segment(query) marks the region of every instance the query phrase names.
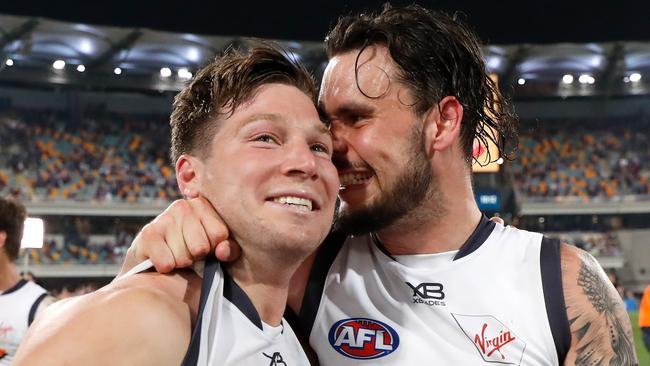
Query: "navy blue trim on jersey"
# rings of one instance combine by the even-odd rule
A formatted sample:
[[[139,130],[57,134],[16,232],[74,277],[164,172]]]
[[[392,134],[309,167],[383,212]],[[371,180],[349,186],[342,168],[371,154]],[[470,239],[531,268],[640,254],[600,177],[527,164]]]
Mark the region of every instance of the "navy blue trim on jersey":
[[[28,281],[24,279],[20,279],[16,284],[7,290],[1,293],[0,296],[9,294],[18,290],[24,286],[27,282]]]
[[[224,269],[223,274],[224,279],[223,296],[233,304],[255,325],[261,330],[263,330],[262,322],[260,317],[252,302],[248,296]]]
[[[563,290],[561,266],[560,243],[559,239],[551,239],[543,236],[541,247],[540,260],[541,277],[547,314],[560,366],[563,364],[571,344],[571,335],[569,322],[567,314]]]
[[[202,282],[200,300],[198,314],[194,329],[191,338],[189,346],[184,359],[181,365],[193,366],[197,364],[200,351],[202,320],[205,309],[205,305],[211,289],[214,280],[215,274],[219,266],[218,260],[214,257],[211,256],[206,258]]]
[[[491,221],[484,215],[483,215],[474,231],[466,241],[460,248],[458,252],[455,256],[453,260],[457,260],[461,258],[465,257],[472,253],[480,247],[487,239],[495,228],[496,223]]]
[[[390,253],[385,247],[379,238],[376,234],[376,233],[373,232],[369,234],[372,240],[375,245],[381,252],[394,261],[398,260],[390,254]]]
[[[339,232],[331,232],[326,238],[319,248],[314,259],[309,278],[304,294],[300,312],[298,315],[299,322],[298,327],[293,328],[301,333],[299,337],[305,337],[308,339],[311,332],[322,297],[326,278],[330,268],[347,238],[346,234]]]
[[[38,307],[41,303],[48,295],[48,293],[43,293],[38,297],[32,305],[29,312],[28,317],[28,326],[31,325],[35,317]]]
[[[205,310],[205,306],[213,284],[216,271],[219,267],[219,262],[215,257],[211,256],[206,259],[202,283],[201,292],[198,315],[187,352],[183,361],[182,365],[196,365],[199,357],[201,336],[202,320]],[[262,322],[260,317],[251,300],[247,295],[225,270],[223,270],[224,285],[223,290],[223,297],[233,304],[254,324],[261,330],[263,330]]]

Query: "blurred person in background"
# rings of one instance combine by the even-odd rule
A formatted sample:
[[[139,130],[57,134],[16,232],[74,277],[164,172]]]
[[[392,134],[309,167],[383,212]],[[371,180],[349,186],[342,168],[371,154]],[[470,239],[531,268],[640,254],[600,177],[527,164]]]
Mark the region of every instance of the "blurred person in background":
[[[23,235],[26,212],[25,207],[17,201],[0,197],[0,366],[10,365],[14,355],[25,333],[36,317],[46,307],[55,300],[48,295],[47,291],[33,282],[22,278],[17,270],[15,262],[18,256]]]
[[[623,291],[625,295],[623,299],[625,305],[628,312],[638,311],[639,309],[639,301],[635,296],[633,291],[625,290],[623,287]]]
[[[26,272],[21,272],[20,275],[23,279],[36,283],[38,283],[37,279],[34,273],[30,271]]]
[[[639,324],[642,334],[643,341],[646,348],[650,353],[650,285],[648,285],[645,290],[639,307]]]

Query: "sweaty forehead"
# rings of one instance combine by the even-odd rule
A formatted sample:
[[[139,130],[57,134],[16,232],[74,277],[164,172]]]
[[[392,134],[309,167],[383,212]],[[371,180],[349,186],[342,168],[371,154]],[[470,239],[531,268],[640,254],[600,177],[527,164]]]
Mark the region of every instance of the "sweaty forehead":
[[[397,85],[397,68],[386,47],[380,46],[371,46],[361,50],[357,49],[337,55],[331,58],[324,74],[319,97],[319,103],[327,108],[331,104],[337,104],[359,98],[380,98],[389,94],[393,85]]]
[[[236,108],[233,114],[225,120],[232,122],[224,125],[232,126],[235,130],[253,122],[259,122],[264,121],[275,124],[285,125],[292,128],[296,127],[303,128],[308,128],[321,131],[327,129],[323,124],[316,108],[311,99],[304,92],[293,86],[281,84],[268,84],[258,88],[250,99]]]

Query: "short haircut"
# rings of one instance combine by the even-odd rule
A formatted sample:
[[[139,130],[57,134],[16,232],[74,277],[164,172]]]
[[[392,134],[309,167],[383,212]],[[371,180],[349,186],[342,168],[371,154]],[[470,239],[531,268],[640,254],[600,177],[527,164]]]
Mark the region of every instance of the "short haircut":
[[[279,83],[296,87],[307,95],[315,104],[317,96],[315,83],[312,76],[304,67],[278,47],[266,44],[255,47],[244,53],[233,48],[227,49],[222,55],[209,64],[200,69],[192,80],[175,98],[170,120],[171,132],[171,159],[174,164],[182,154],[190,154],[204,158],[218,129],[220,119],[230,117],[239,106],[253,98],[258,88],[266,84]]]
[[[398,69],[398,80],[410,88],[415,99],[413,106],[415,113],[421,116],[446,96],[455,96],[463,107],[464,116],[462,121],[460,143],[467,160],[471,163],[473,142],[476,138],[486,145],[489,139],[499,148],[499,155],[508,159],[507,149],[517,147],[516,119],[507,101],[501,96],[495,83],[488,75],[477,37],[459,19],[415,5],[394,9],[387,3],[381,13],[341,17],[325,39],[329,58],[358,49],[358,56],[366,47],[378,45],[387,47]],[[498,133],[498,138],[485,127],[490,127]],[[357,87],[366,97],[373,98],[361,90],[357,79]]]
[[[4,231],[6,234],[6,239],[4,247],[7,255],[11,261],[15,261],[18,255],[23,235],[25,219],[26,219],[27,215],[25,206],[15,200],[7,198],[0,197],[0,231]]]

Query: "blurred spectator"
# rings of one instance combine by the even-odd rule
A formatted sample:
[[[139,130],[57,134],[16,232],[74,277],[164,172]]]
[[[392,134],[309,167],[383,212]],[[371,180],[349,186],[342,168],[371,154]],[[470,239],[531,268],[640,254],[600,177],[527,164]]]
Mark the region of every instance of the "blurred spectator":
[[[65,299],[76,296],[80,296],[88,293],[96,291],[100,286],[96,284],[92,283],[86,283],[88,284],[83,284],[76,287],[72,289],[66,286],[59,290],[54,290],[53,294],[57,301]]]
[[[146,221],[146,218],[90,217],[87,216],[51,216],[45,218],[47,229],[44,239],[43,247],[38,249],[30,249],[23,252],[22,256],[29,256],[29,261],[36,265],[69,264],[109,265],[114,264],[120,264],[135,235]]]
[[[54,300],[47,295],[46,290],[32,282],[21,278],[18,273],[15,264],[23,234],[26,211],[23,205],[14,200],[0,198],[0,366],[10,365],[13,357],[25,333],[37,314]]]
[[[618,257],[622,256],[622,251],[620,242],[617,235],[613,232],[606,232],[602,233],[598,232],[565,232],[563,233],[549,233],[550,236],[557,237],[562,241],[576,246],[586,251],[596,257]],[[617,276],[613,273],[608,273],[613,284],[616,286],[615,277]]]
[[[33,272],[29,271],[25,273],[23,272],[21,272],[21,277],[26,280],[29,281],[36,283],[37,283],[36,277],[35,276]]]
[[[641,329],[643,341],[648,352],[650,352],[650,284],[645,290],[641,302],[639,310],[639,325]]]
[[[625,291],[624,302],[626,309],[628,312],[637,311],[639,310],[639,302],[632,291]]]
[[[69,242],[59,246],[54,240],[45,241],[43,248],[26,250],[23,255],[29,255],[31,263],[38,265],[47,264],[120,264],[122,261],[130,242],[122,246],[117,246],[110,242],[97,245],[88,245],[88,242],[74,243]]]

